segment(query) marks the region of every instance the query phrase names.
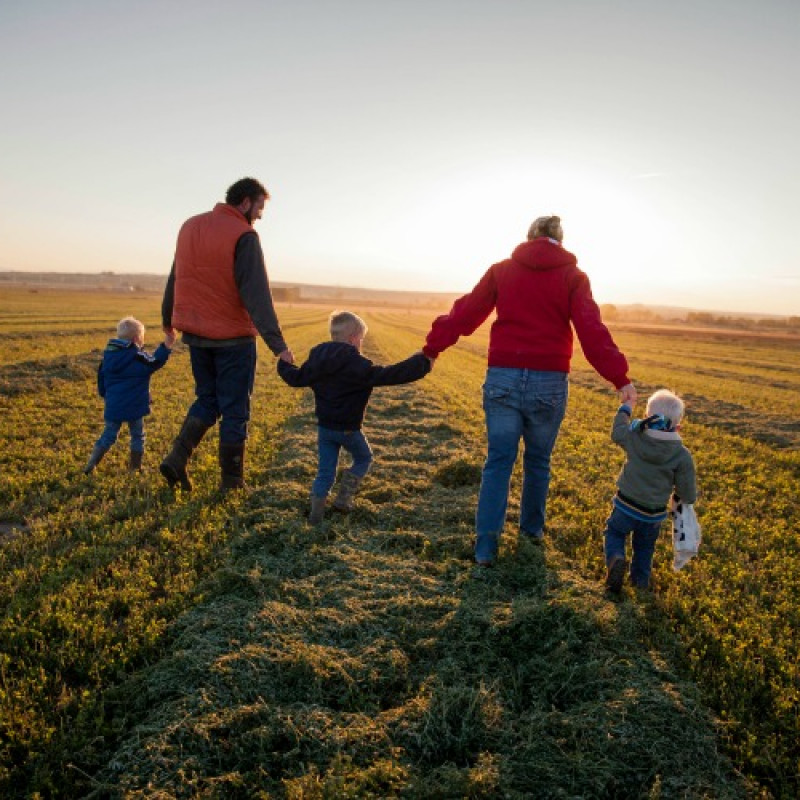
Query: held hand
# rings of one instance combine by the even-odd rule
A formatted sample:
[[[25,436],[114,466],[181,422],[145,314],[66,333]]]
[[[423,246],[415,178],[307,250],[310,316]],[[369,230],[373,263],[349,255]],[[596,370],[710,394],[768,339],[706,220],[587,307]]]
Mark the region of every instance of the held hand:
[[[278,357],[282,360],[290,364],[294,364],[294,356],[291,349],[287,348],[287,349],[281,352]]]
[[[170,350],[172,350],[175,344],[176,340],[176,331],[172,328],[164,329],[165,336],[164,343],[166,347]]]
[[[422,348],[414,353],[414,355],[424,355],[428,360],[430,364],[430,368],[432,372],[435,365],[436,359],[438,356],[434,357],[428,356]]]
[[[632,408],[634,407],[637,401],[637,392],[633,383],[629,383],[621,388],[619,391],[620,399],[621,403],[626,404]]]

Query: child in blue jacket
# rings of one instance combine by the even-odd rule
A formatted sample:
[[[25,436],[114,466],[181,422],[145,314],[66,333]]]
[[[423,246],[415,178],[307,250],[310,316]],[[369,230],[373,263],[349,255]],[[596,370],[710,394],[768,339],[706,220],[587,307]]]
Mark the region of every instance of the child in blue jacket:
[[[149,388],[150,376],[167,362],[175,342],[175,333],[168,334],[152,356],[143,350],[145,329],[140,321],[132,317],[126,317],[118,323],[116,337],[109,340],[104,351],[97,377],[98,391],[105,401],[104,417],[105,428],[95,444],[84,470],[86,474],[91,473],[117,439],[122,423],[127,422],[130,433],[130,454],[129,467],[132,472],[141,469],[145,439],[143,418],[150,413],[150,397]]]
[[[403,384],[421,379],[431,370],[432,362],[421,351],[398,363],[388,366],[378,366],[360,353],[367,330],[366,322],[350,311],[334,311],[330,317],[330,341],[319,344],[312,349],[306,362],[300,368],[279,359],[278,371],[282,379],[291,387],[311,387],[315,397],[315,411],[318,421],[318,472],[312,486],[310,522],[315,525],[322,522],[327,498],[335,480],[340,451],[344,449],[353,457],[353,465],[343,475],[339,491],[333,502],[334,509],[347,513],[352,509],[354,497],[372,462],[372,451],[361,429],[373,387]]]

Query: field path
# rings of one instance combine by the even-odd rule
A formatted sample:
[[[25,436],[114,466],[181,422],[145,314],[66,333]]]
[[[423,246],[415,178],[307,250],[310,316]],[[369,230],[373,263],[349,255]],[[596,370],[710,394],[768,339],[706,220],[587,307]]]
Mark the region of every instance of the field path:
[[[418,797],[738,797],[743,793],[718,750],[715,730],[692,685],[678,679],[648,620],[647,603],[614,604],[604,598],[597,582],[578,575],[553,547],[518,549],[511,522],[498,568],[477,571],[471,560],[472,527],[481,453],[480,409],[472,400],[477,373],[459,379],[458,359],[479,360],[479,354],[464,353],[435,369],[442,380],[375,390],[365,429],[377,457],[351,516],[332,516],[316,529],[306,523],[308,491],[316,468],[311,393],[284,426],[279,451],[258,473],[261,485],[229,518],[229,556],[202,587],[199,602],[173,625],[164,657],[109,692],[105,701],[110,726],[121,732],[112,753],[95,754],[99,771],[86,789],[99,797],[114,792],[126,797]],[[382,364],[408,354],[420,345],[415,333],[384,321],[377,340],[368,339],[368,354]]]

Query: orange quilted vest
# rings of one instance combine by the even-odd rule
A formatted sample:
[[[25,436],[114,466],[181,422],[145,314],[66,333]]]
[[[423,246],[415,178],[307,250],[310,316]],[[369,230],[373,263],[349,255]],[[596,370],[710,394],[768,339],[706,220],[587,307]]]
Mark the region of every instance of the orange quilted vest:
[[[172,322],[175,329],[211,339],[225,339],[256,335],[257,331],[241,301],[234,278],[234,254],[237,241],[244,233],[254,233],[253,227],[239,211],[226,203],[218,203],[212,211],[192,217],[185,222],[179,231],[175,259],[175,289]]]

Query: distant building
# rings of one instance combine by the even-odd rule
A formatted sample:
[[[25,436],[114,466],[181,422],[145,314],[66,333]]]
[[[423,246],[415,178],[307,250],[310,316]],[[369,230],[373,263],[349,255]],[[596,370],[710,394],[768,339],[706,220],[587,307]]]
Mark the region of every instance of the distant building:
[[[293,286],[273,286],[271,288],[273,299],[277,302],[298,302],[301,298],[301,292],[299,287]]]

